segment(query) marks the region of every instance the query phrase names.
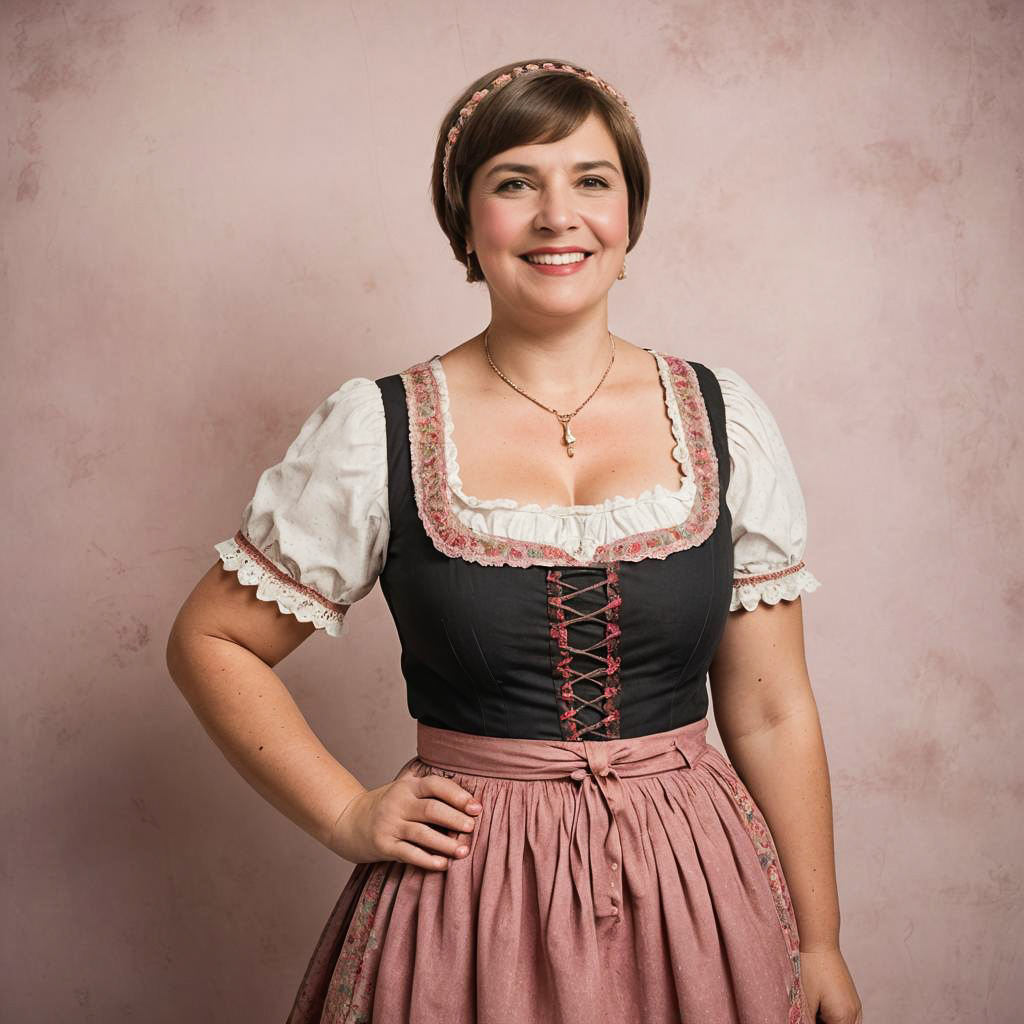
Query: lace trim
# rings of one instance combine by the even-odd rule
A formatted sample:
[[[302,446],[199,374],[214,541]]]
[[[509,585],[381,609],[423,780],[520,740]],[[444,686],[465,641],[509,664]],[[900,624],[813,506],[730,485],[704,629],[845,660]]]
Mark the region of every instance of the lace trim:
[[[821,586],[820,581],[807,569],[803,560],[793,565],[777,571],[747,576],[738,576],[734,578],[730,611],[735,611],[742,607],[750,612],[761,602],[774,606],[781,600],[793,600],[802,592],[813,592]]]
[[[251,543],[240,529],[233,537],[214,545],[225,569],[236,572],[240,584],[257,586],[256,596],[259,600],[276,603],[282,613],[294,615],[299,622],[311,622],[317,629],[325,629],[329,635],[337,637],[345,634],[345,613],[350,605],[331,602],[316,591],[296,581],[281,570]]]
[[[414,494],[418,514],[435,548],[443,554],[486,565],[585,565],[615,561],[639,561],[649,557],[663,559],[673,552],[702,543],[713,531],[719,515],[719,488],[717,456],[714,449],[709,418],[694,368],[680,357],[664,355],[680,416],[697,495],[686,519],[679,525],[636,533],[597,547],[591,560],[579,560],[561,547],[541,542],[515,539],[476,531],[465,525],[453,511],[447,474],[445,421],[439,384],[429,360],[418,363],[400,374],[405,389],[408,409],[410,453]]]

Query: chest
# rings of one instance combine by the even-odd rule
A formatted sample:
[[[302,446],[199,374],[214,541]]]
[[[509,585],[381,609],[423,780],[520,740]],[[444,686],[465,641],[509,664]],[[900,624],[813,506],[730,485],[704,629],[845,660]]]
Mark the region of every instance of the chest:
[[[562,508],[599,505],[611,498],[636,496],[659,486],[676,492],[685,478],[680,416],[671,384],[656,378],[598,394],[568,421],[568,434],[556,415],[510,389],[479,392],[465,389],[456,394],[445,387],[447,411],[445,421],[448,449],[458,463],[463,492],[483,501],[502,499],[519,505],[532,504]]]

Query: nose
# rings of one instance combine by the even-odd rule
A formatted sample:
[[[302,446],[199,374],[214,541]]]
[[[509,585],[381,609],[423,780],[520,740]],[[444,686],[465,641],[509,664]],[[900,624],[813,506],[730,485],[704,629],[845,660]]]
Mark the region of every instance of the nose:
[[[556,234],[577,222],[578,214],[575,205],[575,197],[571,184],[556,184],[547,185],[540,194],[534,225],[536,229],[550,228]]]

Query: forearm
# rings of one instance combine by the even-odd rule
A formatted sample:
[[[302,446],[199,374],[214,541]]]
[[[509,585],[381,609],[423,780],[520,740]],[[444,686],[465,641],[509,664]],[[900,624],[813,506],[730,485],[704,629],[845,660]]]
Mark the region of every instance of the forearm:
[[[732,738],[721,736],[728,756],[765,818],[774,839],[796,914],[801,947],[807,951],[839,948],[840,915],[836,882],[832,806],[827,761],[817,709],[812,699],[807,706],[766,729]]]
[[[227,759],[251,786],[286,816],[330,849],[334,824],[351,799],[366,790],[356,778],[331,756],[310,727],[281,680],[270,666],[244,647],[219,637],[197,634],[176,639],[168,648],[168,670],[200,721]]]

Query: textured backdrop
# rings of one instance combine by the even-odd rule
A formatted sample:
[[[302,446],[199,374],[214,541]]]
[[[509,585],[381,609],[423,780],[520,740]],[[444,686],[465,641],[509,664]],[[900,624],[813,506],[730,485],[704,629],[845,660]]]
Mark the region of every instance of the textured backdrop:
[[[824,586],[804,599],[809,663],[825,730],[834,787],[843,948],[865,1004],[866,1024],[1012,1023],[1022,1002],[1022,651],[1022,366],[1024,163],[1024,4],[1010,0],[555,3],[214,0],[6,0],[0,7],[5,152],[0,279],[4,512],[2,954],[0,1017],[13,1021],[263,1022],[284,1019],[309,954],[350,869],[263,802],[221,758],[165,672],[164,645],[175,612],[237,522],[262,468],[277,460],[307,414],[347,377],[383,375],[450,348],[487,322],[486,290],[465,283],[427,203],[430,164],[439,118],[470,79],[507,60],[555,57],[587,65],[622,91],[638,115],[654,173],[647,229],[611,299],[611,328],[636,343],[741,372],[775,411],[804,486],[810,525],[807,561]],[[351,611],[352,634],[336,642],[319,633],[278,667],[317,732],[367,787],[384,784],[414,751],[393,626],[379,588]]]

